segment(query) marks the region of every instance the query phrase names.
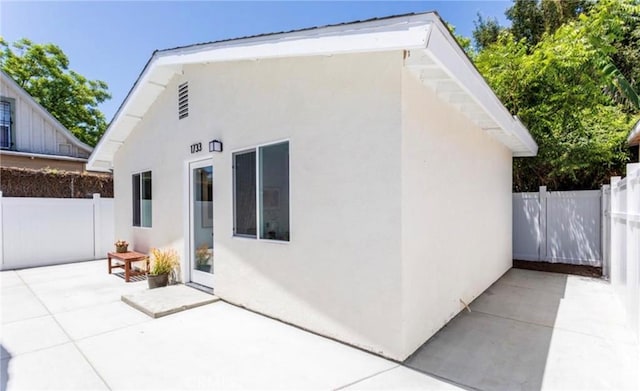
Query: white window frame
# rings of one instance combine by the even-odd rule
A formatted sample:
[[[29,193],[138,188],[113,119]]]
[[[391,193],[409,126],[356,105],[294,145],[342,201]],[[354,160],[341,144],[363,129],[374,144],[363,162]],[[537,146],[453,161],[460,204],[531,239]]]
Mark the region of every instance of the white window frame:
[[[234,150],[231,151],[232,165],[235,165],[235,155],[250,152],[255,152],[256,160],[255,174],[256,192],[256,236],[241,234],[236,234],[235,230],[236,220],[236,205],[235,201],[236,181],[235,169],[233,169],[232,178],[232,201],[233,205],[232,222],[232,238],[250,240],[254,240],[262,242],[282,244],[289,244],[292,242],[291,235],[292,231],[291,196],[291,190],[292,186],[291,175],[291,139],[283,139],[279,140],[255,145]],[[264,239],[260,238],[260,212],[261,212],[259,183],[260,167],[259,148],[283,143],[287,142],[289,151],[288,155],[289,175],[288,197],[289,235],[289,240],[285,241],[284,240]]]
[[[16,117],[15,108],[15,99],[3,96],[0,97],[0,102],[5,103],[9,105],[9,113],[10,119],[8,135],[9,139],[9,145],[6,147],[0,145],[0,149],[5,150],[15,150],[15,115]]]
[[[132,215],[131,226],[136,229],[153,229],[153,209],[154,211],[153,204],[153,198],[154,200],[153,191],[153,181],[154,183],[153,174],[153,170],[149,169],[145,169],[143,170],[131,172],[131,178],[136,175],[139,175],[140,179],[139,184],[140,182],[140,196],[142,196],[142,174],[149,172],[151,175],[151,208],[151,224],[148,226],[142,226],[142,198],[140,198],[140,211],[139,209],[140,217],[140,225],[134,225],[133,221],[133,217],[134,209],[132,204]],[[134,190],[133,185],[131,189],[132,197],[133,202],[133,196]]]

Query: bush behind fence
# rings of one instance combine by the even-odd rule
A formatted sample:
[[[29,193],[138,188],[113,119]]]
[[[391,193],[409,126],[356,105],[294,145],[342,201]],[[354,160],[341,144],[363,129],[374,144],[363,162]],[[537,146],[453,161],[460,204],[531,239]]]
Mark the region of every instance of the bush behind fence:
[[[98,193],[104,198],[113,198],[113,177],[107,174],[70,172],[46,169],[40,170],[0,167],[0,190],[4,197],[27,197],[50,198],[91,198],[93,193]]]

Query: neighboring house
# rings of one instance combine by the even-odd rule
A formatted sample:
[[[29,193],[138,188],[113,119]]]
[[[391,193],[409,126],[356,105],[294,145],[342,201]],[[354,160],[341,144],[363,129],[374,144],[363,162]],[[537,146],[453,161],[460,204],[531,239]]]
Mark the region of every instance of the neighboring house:
[[[88,158],[92,151],[91,147],[80,141],[10,77],[5,73],[0,71],[0,166],[37,169],[47,168],[69,171],[83,171]]]
[[[535,156],[538,147],[526,129],[500,102],[436,13],[422,13],[202,44],[154,52],[89,161],[89,169],[114,170],[116,237],[131,241],[133,248],[146,252],[152,247],[173,247],[182,253],[182,280],[209,286],[223,299],[396,360],[405,359],[512,266],[512,156]]]
[[[634,126],[627,140],[632,150],[632,161],[636,161],[640,162],[640,120],[638,120]]]

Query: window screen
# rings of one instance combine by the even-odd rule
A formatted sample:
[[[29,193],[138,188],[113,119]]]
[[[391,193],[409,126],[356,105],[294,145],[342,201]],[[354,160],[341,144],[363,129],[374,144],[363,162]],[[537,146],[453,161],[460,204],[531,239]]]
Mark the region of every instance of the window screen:
[[[288,241],[289,239],[289,143],[286,142],[278,144],[270,145],[259,148],[259,163],[260,225],[260,238],[264,239]]]
[[[147,171],[139,174],[132,175],[132,196],[133,226],[144,227],[152,227],[152,180],[151,171]]]
[[[236,153],[233,158],[234,178],[234,235],[255,237],[257,232],[256,225],[256,151]]]
[[[234,173],[234,235],[270,240],[290,241],[289,190],[289,142],[282,142],[263,146],[233,155]],[[256,158],[258,163],[256,172]]]

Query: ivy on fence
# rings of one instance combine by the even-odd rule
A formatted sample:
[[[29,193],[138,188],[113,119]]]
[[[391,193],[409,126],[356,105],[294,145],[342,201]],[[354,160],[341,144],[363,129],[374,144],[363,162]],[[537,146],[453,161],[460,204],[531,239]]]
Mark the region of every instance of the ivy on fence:
[[[48,169],[36,170],[31,169],[0,167],[0,187],[3,197],[31,197],[54,198],[91,198],[93,193],[98,193],[104,198],[113,198],[113,177],[108,174],[72,172]]]

